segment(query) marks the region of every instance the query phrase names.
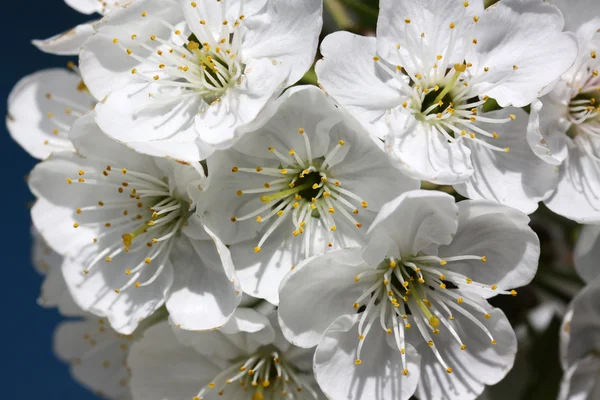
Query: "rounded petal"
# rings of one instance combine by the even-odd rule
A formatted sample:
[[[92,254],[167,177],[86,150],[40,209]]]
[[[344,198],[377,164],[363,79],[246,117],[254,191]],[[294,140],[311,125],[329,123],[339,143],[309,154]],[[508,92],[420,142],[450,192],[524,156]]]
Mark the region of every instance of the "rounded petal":
[[[245,154],[275,161],[279,163],[280,159],[270,151],[271,146],[281,152],[287,152],[292,148],[300,158],[304,160],[309,159],[303,135],[307,135],[311,148],[311,154],[313,158],[322,157],[330,147],[330,129],[343,118],[341,114],[333,103],[317,87],[306,86],[290,93],[287,92],[274,102],[268,111],[270,117],[257,130],[248,133],[236,143],[235,149]],[[299,134],[299,129],[303,129],[304,134]]]
[[[134,266],[144,262],[145,253],[136,254],[130,253],[119,258],[119,265],[113,265],[102,260],[93,268],[92,260],[96,259],[101,250],[109,245],[105,239],[99,239],[97,243],[90,244],[66,258],[62,267],[64,276],[70,291],[76,303],[83,309],[99,316],[107,316],[114,330],[122,334],[131,334],[142,320],[150,316],[164,304],[167,292],[173,281],[173,268],[167,260],[157,259],[154,265],[160,264],[144,270],[138,279],[142,283],[154,278],[154,274],[158,273],[151,285],[138,287],[131,286],[125,290],[121,290],[132,278],[125,273],[125,266]],[[89,268],[88,274],[83,273]]]
[[[415,190],[404,194],[383,206],[380,212],[373,223],[368,233],[373,236],[381,235],[390,237],[399,246],[400,256],[409,255],[413,256],[433,245],[449,244],[457,230],[458,218],[458,208],[452,196],[436,191]]]
[[[325,255],[313,257],[301,263],[284,278],[280,286],[280,300],[278,314],[284,336],[295,345],[302,347],[312,347],[318,344],[323,333],[337,318],[343,315],[354,315],[356,311],[353,306],[355,302],[373,282],[367,277],[356,283],[355,277],[362,272],[371,268],[362,261],[360,248],[332,251]]]
[[[77,116],[90,110],[96,102],[81,86],[81,80],[77,74],[64,69],[47,69],[35,73],[24,78],[13,88],[8,100],[7,127],[12,137],[32,156],[39,159],[45,159],[53,152],[74,150],[67,135]]]
[[[282,62],[288,71],[288,75],[284,87],[294,84],[309,70],[314,61],[323,22],[323,2],[319,0],[307,0],[300,2],[290,2],[286,0],[269,0],[264,11],[247,19],[245,25],[248,29],[244,36],[242,47],[242,56],[244,60],[267,58]]]
[[[571,33],[562,32],[564,21],[560,11],[555,7],[544,2],[521,0],[504,0],[486,9],[477,23],[472,34],[479,42],[466,57],[473,65],[473,70],[477,72],[481,80],[477,85],[480,92],[496,99],[499,105],[503,107],[510,105],[517,107],[523,107],[533,102],[544,89],[555,81],[572,66],[577,56],[578,48],[576,37]],[[484,72],[484,68],[489,68],[489,72]]]
[[[536,234],[529,226],[529,218],[521,212],[510,207],[483,201],[463,201],[458,203],[459,213],[458,229],[450,245],[440,247],[438,255],[440,258],[467,255],[485,256],[487,261],[473,260],[463,260],[449,264],[451,269],[478,282],[489,285],[497,285],[499,290],[508,290],[526,285],[531,282],[537,270],[540,251],[539,239]],[[490,297],[490,291],[479,293],[484,297]]]
[[[393,399],[408,400],[413,394],[419,380],[419,373],[420,357],[411,346],[407,344],[406,353],[407,365],[403,365],[400,353],[388,346],[384,331],[380,329],[374,329],[365,340],[361,357],[361,365],[356,364],[356,349],[358,342],[358,315],[352,316],[343,316],[334,321],[325,332],[317,348],[314,359],[314,369],[317,381],[323,391],[329,398],[349,400],[382,400]],[[409,371],[407,377],[402,373],[405,368]]]
[[[595,353],[600,346],[600,304],[600,279],[596,279],[580,292],[571,303],[569,308],[572,310],[572,316],[570,322],[565,324],[562,329],[569,334],[562,337],[563,343],[561,342],[563,358],[563,367],[568,369],[584,358],[586,355]]]
[[[107,6],[103,6],[103,3],[95,0],[64,0],[66,4],[75,10],[81,13],[89,15],[99,12],[100,13]],[[115,1],[114,4],[118,6],[119,1]]]
[[[580,0],[575,2],[568,0],[553,0],[549,2],[559,8],[565,20],[565,30],[567,31],[576,32],[581,26],[600,14],[600,4],[594,0]]]
[[[592,225],[587,225],[582,228],[574,253],[574,261],[576,269],[580,277],[589,283],[591,282],[600,275],[600,266],[597,261],[600,260],[600,226]]]
[[[596,378],[600,372],[600,358],[595,355],[591,354],[576,363],[566,371],[563,377],[558,398],[560,400],[581,400],[594,399],[600,397],[600,383],[599,385]]]
[[[149,328],[144,334],[143,338],[132,346],[127,362],[131,369],[132,375],[130,387],[134,398],[153,400],[188,400],[193,398],[199,391],[221,372],[221,365],[215,364],[216,360],[199,353],[179,342],[168,323],[164,322]]]
[[[583,224],[600,222],[600,192],[598,184],[600,175],[600,167],[597,161],[589,157],[584,149],[572,143],[569,146],[569,154],[567,158],[560,168],[558,185],[553,195],[544,202],[549,209],[558,214]],[[587,145],[583,142],[583,146]]]
[[[54,335],[54,349],[58,357],[70,364],[71,373],[74,379],[90,390],[113,399],[123,399],[128,398],[130,373],[126,363],[129,348],[132,343],[132,337],[120,335],[113,331],[103,319],[93,320],[66,322],[59,325]]]
[[[528,118],[525,112],[519,109],[509,108],[497,112],[485,113],[486,117],[502,119],[513,115],[516,120],[503,124],[480,124],[481,128],[489,132],[497,131],[498,139],[484,137],[482,134],[477,138],[493,146],[499,147],[500,151],[490,149],[474,141],[467,140],[467,144],[470,148],[475,172],[467,182],[453,186],[462,195],[471,199],[485,199],[516,208],[527,214],[533,213],[537,208],[539,202],[549,197],[555,188],[558,177],[555,167],[543,161],[533,153],[526,139],[526,129]],[[501,150],[508,148],[507,152]]]
[[[213,236],[213,240],[199,241],[182,236],[174,246],[170,256],[174,269],[174,280],[167,296],[166,305],[173,323],[182,329],[191,330],[206,330],[216,328],[227,322],[241,301],[241,292],[233,267],[229,251],[221,241]]]
[[[398,112],[393,112],[388,118],[390,133],[385,142],[385,149],[391,159],[393,164],[407,176],[440,184],[453,184],[467,180],[473,173],[473,166],[471,160],[471,150],[460,143],[450,143],[439,133],[431,128],[431,125],[422,123],[410,116],[406,117]]]
[[[127,54],[121,47],[128,48],[135,54],[147,54],[148,50],[142,46],[148,46],[153,49],[159,46],[159,42],[150,40],[151,35],[162,37],[169,35],[170,29],[161,23],[161,19],[174,26],[183,21],[183,16],[176,0],[143,0],[131,3],[124,7],[117,8],[111,12],[95,26],[97,33],[90,38],[84,45],[80,54],[80,68],[82,76],[91,93],[100,101],[112,91],[117,90],[137,81],[136,75],[131,72],[133,68],[144,69],[156,69],[149,65],[141,66],[142,63]]]
[[[356,35],[348,32],[340,31],[329,35],[323,40],[320,50],[323,58],[317,62],[315,69],[319,82],[329,95],[359,120],[377,136],[384,139],[387,135],[387,129],[380,133],[372,123],[382,119],[386,111],[397,106],[402,102],[399,92],[386,84],[378,77],[376,63],[373,58],[377,54],[375,38]]]
[[[420,188],[420,181],[399,173],[392,163],[369,137],[359,124],[346,114],[344,120],[333,127],[330,132],[331,142],[336,143],[345,142],[344,147],[347,152],[344,156],[343,160],[329,168],[330,174],[340,181],[345,188],[357,195],[368,204],[367,210],[379,211],[384,204],[394,199],[401,194],[411,190],[416,190]]]
[[[50,54],[61,55],[78,55],[83,45],[95,32],[93,25],[98,21],[93,21],[87,23],[78,25],[70,30],[43,40],[33,40],[32,44],[42,51]]]
[[[159,84],[135,83],[113,92],[96,106],[96,121],[102,130],[116,140],[139,152],[159,157],[168,157],[185,161],[196,161],[204,159],[211,155],[214,150],[211,146],[198,142],[198,134],[194,122],[199,109],[203,103],[202,97],[198,96],[181,98],[183,92],[178,88],[167,90],[160,88],[161,95],[172,96],[173,101],[156,104],[157,100],[148,94],[159,91]]]
[[[534,153],[543,160],[552,165],[560,165],[567,156],[567,132],[570,126],[566,119],[561,117],[561,114],[566,112],[567,108],[550,102],[542,103],[539,99],[536,103],[532,104],[527,131],[527,140]]]
[[[497,343],[493,345],[489,337],[469,319],[458,313],[454,314],[455,320],[450,322],[463,342],[458,342],[442,324],[440,328],[440,333],[434,337],[434,345],[449,368],[452,368],[452,373],[447,373],[425,341],[419,336],[420,344],[417,349],[421,357],[421,381],[417,392],[418,398],[436,400],[468,400],[475,399],[484,389],[486,385],[494,385],[504,378],[513,366],[517,350],[517,339],[509,321],[501,310],[492,308],[483,299],[477,302],[490,313],[491,317],[487,319],[468,309],[487,328]],[[465,350],[461,350],[462,343],[466,345]]]

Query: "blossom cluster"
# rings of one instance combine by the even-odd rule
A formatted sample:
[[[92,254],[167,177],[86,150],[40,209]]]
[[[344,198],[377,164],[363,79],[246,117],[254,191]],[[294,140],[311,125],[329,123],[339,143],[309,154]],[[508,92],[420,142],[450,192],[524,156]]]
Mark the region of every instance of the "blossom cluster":
[[[75,10],[103,17],[34,44],[43,52],[80,58],[66,68],[46,69],[21,79],[10,95],[7,124],[11,135],[38,163],[28,176],[28,186],[37,199],[31,210],[35,264],[46,276],[39,302],[77,320],[63,323],[56,332],[56,352],[71,364],[74,378],[105,398],[146,400],[283,399],[385,400],[389,399],[456,400],[484,398],[487,388],[503,380],[516,362],[518,337],[513,324],[491,298],[503,295],[510,301],[537,276],[541,248],[529,216],[540,206],[584,226],[575,253],[575,266],[588,285],[567,308],[561,329],[562,399],[597,399],[600,391],[595,379],[600,372],[600,277],[600,142],[600,3],[590,0],[501,0],[490,6],[481,0],[380,0],[376,31],[366,36],[339,30],[321,38],[325,9],[322,0],[136,0],[130,1],[66,0]],[[314,72],[316,83],[303,78]]]

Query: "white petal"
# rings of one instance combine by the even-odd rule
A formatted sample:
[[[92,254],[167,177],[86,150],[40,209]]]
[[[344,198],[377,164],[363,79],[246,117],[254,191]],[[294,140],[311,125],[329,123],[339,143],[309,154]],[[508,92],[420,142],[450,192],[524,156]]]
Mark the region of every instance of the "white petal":
[[[81,80],[77,74],[64,69],[50,69],[40,71],[24,78],[13,88],[8,100],[7,126],[12,138],[34,157],[41,159],[47,158],[52,152],[73,150],[73,148],[67,136],[68,132],[78,115],[91,109],[95,103],[94,99],[80,86]]]
[[[322,157],[330,147],[330,129],[343,118],[341,114],[330,100],[318,88],[311,86],[305,86],[292,92],[288,91],[272,103],[268,119],[256,130],[248,133],[236,143],[235,149],[243,153],[253,156],[280,161],[268,148],[272,147],[286,155],[291,148],[295,151],[301,159],[306,160],[308,157],[304,137],[299,133],[299,129],[304,129],[310,144],[313,158]]]
[[[583,149],[571,142],[569,145],[569,154],[567,158],[560,168],[558,187],[552,196],[544,202],[553,212],[573,220],[580,223],[595,223],[600,222],[600,192],[598,184],[600,181],[600,165],[595,159],[591,159]]]
[[[590,225],[586,225],[581,231],[574,253],[574,262],[578,273],[586,282],[590,283],[597,277],[600,275],[600,265],[597,263],[600,258],[600,226]]]
[[[434,336],[434,345],[453,372],[447,373],[424,340],[419,337],[421,344],[416,348],[422,358],[421,363],[421,382],[417,391],[419,398],[435,400],[468,400],[475,399],[484,389],[486,385],[494,385],[504,378],[513,366],[517,349],[517,340],[509,321],[501,310],[492,308],[485,301],[481,300],[477,302],[490,313],[491,319],[486,319],[481,316],[477,317],[490,331],[497,343],[493,346],[489,337],[469,320],[458,313],[454,314],[455,320],[451,323],[466,346],[466,350],[461,350],[461,344],[456,341],[446,328],[440,325],[440,333]],[[474,309],[468,309],[470,313]]]
[[[431,129],[431,125],[420,122],[411,116],[406,117],[399,112],[393,112],[388,118],[390,133],[386,140],[385,149],[391,158],[394,165],[408,176],[416,179],[425,180],[440,184],[451,184],[466,181],[473,173],[473,166],[471,162],[471,150],[460,143],[449,143],[440,133]]]
[[[400,255],[417,255],[421,251],[434,244],[449,244],[456,232],[458,221],[458,209],[453,197],[447,194],[440,192],[418,190],[405,193],[396,199],[384,205],[369,230],[370,235],[386,235],[396,242],[400,251]]]
[[[300,2],[290,2],[286,0],[270,0],[263,12],[247,19],[245,25],[248,29],[244,36],[242,47],[242,56],[244,60],[267,58],[277,60],[285,65],[289,75],[284,86],[289,86],[297,82],[309,69],[314,61],[323,22],[322,16],[323,10],[323,3],[319,0],[307,0]]]
[[[412,396],[419,380],[419,371],[420,357],[409,344],[406,348],[407,365],[403,367],[400,352],[389,347],[386,341],[385,332],[381,329],[375,329],[366,337],[361,356],[362,365],[356,365],[356,347],[358,343],[357,316],[341,316],[327,329],[315,352],[314,365],[315,375],[322,390],[329,398],[351,400],[379,400],[396,399],[407,400]],[[403,375],[402,371],[406,367],[409,371],[408,376]]]
[[[94,320],[76,321],[62,323],[54,333],[54,348],[59,358],[69,363],[73,378],[92,391],[113,399],[128,399],[130,374],[126,362],[129,347],[132,343],[132,337],[119,335],[109,327],[105,320]]]
[[[236,132],[235,129],[253,121],[269,101],[277,97],[284,88],[285,71],[280,63],[267,59],[251,60],[247,65],[242,81],[227,91],[220,100],[208,105],[204,105],[196,117],[196,128],[201,141],[219,149],[230,148],[234,143],[236,138],[243,133],[242,129]]]
[[[600,4],[594,0],[580,0],[575,2],[568,0],[552,0],[550,3],[558,7],[562,13],[565,20],[565,30],[567,31],[576,32],[581,26],[599,15],[600,15]]]
[[[60,265],[50,270],[50,271],[43,283],[39,300],[37,301],[44,307],[57,307],[61,315],[68,317],[82,316],[86,314],[77,305],[74,301],[69,291],[62,273]]]
[[[126,274],[125,269],[143,262],[146,256],[143,252],[135,254],[131,253],[121,256],[113,263],[107,263],[103,260],[87,274],[83,272],[97,255],[101,249],[107,246],[106,240],[100,239],[97,243],[88,245],[72,256],[67,257],[62,267],[64,277],[76,303],[83,309],[96,315],[108,317],[111,325],[117,332],[124,334],[131,334],[142,320],[150,316],[164,304],[167,292],[173,281],[173,269],[170,263],[166,262],[163,270],[152,284],[137,288],[133,286],[116,294],[115,289],[121,288],[132,278]],[[140,282],[145,282],[151,278],[159,267],[153,265],[146,269],[139,278]],[[158,259],[152,264],[160,264]]]
[[[565,372],[561,384],[558,400],[585,400],[598,398],[600,395],[600,386],[597,382],[596,378],[600,372],[600,358],[595,355],[591,354],[576,363]]]
[[[33,40],[32,43],[34,45],[40,50],[47,53],[59,55],[78,55],[83,45],[95,32],[93,25],[98,21],[92,21],[87,23],[78,25],[70,30],[43,40]]]
[[[449,268],[483,284],[492,285],[496,284],[499,290],[508,290],[528,284],[533,278],[537,270],[540,250],[539,239],[533,230],[528,226],[529,218],[521,212],[510,207],[483,201],[463,201],[458,203],[459,211],[459,217],[458,228],[452,241],[448,246],[440,246],[438,256],[442,258],[463,255],[474,255],[487,257],[485,263],[479,260],[467,260],[449,263]],[[484,295],[491,296],[489,290],[479,294]]]
[[[536,103],[532,104],[527,131],[527,139],[530,146],[534,153],[543,160],[553,165],[560,165],[567,156],[567,133],[569,125],[564,118],[561,118],[561,113],[566,112],[567,108],[554,104],[549,101],[544,104],[539,99]]]
[[[203,101],[200,96],[189,97],[177,99],[184,92],[177,88],[166,90],[158,84],[136,83],[115,91],[96,106],[97,115],[96,120],[102,130],[115,139],[138,151],[155,156],[162,157],[166,156],[186,161],[197,161],[207,158],[215,150],[210,146],[198,142],[198,135],[194,122],[199,109],[202,105]],[[157,104],[151,93],[174,97],[172,102]]]
[[[85,14],[89,15],[93,14],[97,12],[101,12],[102,8],[103,8],[102,3],[95,0],[64,0],[67,5],[79,12]],[[118,5],[118,0],[114,2]]]
[[[125,7],[117,8],[98,23],[95,27],[97,33],[86,42],[80,54],[80,69],[85,82],[90,91],[97,99],[101,100],[112,91],[120,89],[137,80],[131,72],[132,68],[144,69],[137,60],[131,57],[112,41],[117,38],[119,44],[130,49],[136,54],[146,56],[149,52],[139,45],[144,43],[155,49],[160,44],[150,39],[151,34],[160,37],[168,37],[170,30],[159,21],[164,20],[175,26],[184,19],[176,0],[144,0],[129,4]],[[143,17],[141,13],[145,13],[148,17]],[[146,69],[155,68],[146,66]],[[134,40],[133,34],[137,35]]]
[[[280,322],[284,336],[295,345],[302,347],[312,347],[318,344],[323,333],[337,318],[343,315],[353,315],[357,313],[353,306],[355,302],[374,282],[367,277],[356,283],[354,279],[359,273],[372,269],[362,261],[360,248],[340,250],[321,256],[313,257],[303,262],[285,277],[280,286],[280,300],[278,312]]]
[[[565,343],[561,343],[564,357],[563,361],[563,365],[566,369],[571,367],[588,354],[593,353],[600,347],[600,314],[600,279],[595,279],[574,298],[569,307],[572,312],[572,317],[570,323],[565,324],[562,329],[568,332],[568,336],[560,339],[568,339]]]
[[[216,244],[212,241],[199,241],[181,236],[175,245],[171,253],[170,259],[174,269],[174,282],[168,294],[166,305],[172,321],[180,328],[188,330],[207,330],[221,326],[230,318],[241,300],[241,291],[233,270],[233,265],[227,248],[221,243]]]
[[[516,117],[515,121],[502,124],[478,124],[481,128],[489,132],[497,131],[498,139],[488,138],[478,134],[478,139],[491,145],[503,148],[509,148],[509,152],[497,151],[484,147],[476,142],[464,139],[470,148],[475,172],[467,182],[453,186],[462,195],[471,199],[484,199],[511,206],[529,214],[536,210],[539,202],[549,197],[556,186],[558,175],[554,167],[542,160],[533,153],[526,139],[526,129],[528,118],[524,111],[514,108],[508,108],[498,112],[486,113],[486,117],[502,119],[507,118],[512,113]]]
[[[408,177],[398,172],[392,163],[373,142],[362,128],[348,115],[344,115],[344,120],[333,127],[330,133],[331,143],[339,143],[342,139],[345,143],[344,148],[347,152],[341,161],[328,169],[331,175],[341,182],[342,186],[360,197],[367,202],[369,210],[379,211],[383,205],[407,191],[419,189],[420,181]]]
[[[144,333],[144,337],[131,348],[128,363],[132,370],[131,389],[134,398],[153,400],[189,400],[198,393],[200,389],[209,383],[220,373],[221,367],[216,360],[205,356],[184,345],[180,344],[168,323],[164,322],[149,329]]]
[[[342,31],[328,35],[322,42],[320,50],[323,58],[317,62],[315,69],[320,83],[327,92],[331,96],[365,125],[372,133],[381,138],[387,137],[387,128],[382,132],[377,131],[373,123],[383,118],[387,110],[398,106],[401,102],[400,94],[393,88],[385,84],[383,80],[378,77],[376,63],[373,58],[376,54],[376,38],[365,37]]]
[[[472,69],[482,80],[476,84],[481,93],[496,99],[501,106],[523,107],[535,101],[539,93],[556,80],[569,69],[575,60],[578,51],[577,40],[573,34],[562,32],[564,21],[560,12],[557,8],[542,2],[532,2],[520,0],[505,0],[490,7],[483,13],[472,34],[478,42],[466,57],[473,65]],[[485,90],[503,80],[501,84],[487,91]],[[489,72],[484,72],[485,67],[489,68]]]
[[[247,156],[231,149],[224,151],[220,151],[216,153],[207,160],[211,185],[210,189],[203,193],[203,199],[199,202],[197,211],[200,216],[203,212],[207,222],[215,231],[217,236],[221,238],[226,244],[234,244],[255,237],[262,227],[252,219],[234,223],[230,221],[233,216],[243,216],[264,206],[257,195],[250,200],[246,197],[237,195],[237,191],[261,188],[271,177],[265,177],[255,174],[231,171],[233,167],[244,168],[276,168],[279,162],[275,160],[267,160],[260,158]]]

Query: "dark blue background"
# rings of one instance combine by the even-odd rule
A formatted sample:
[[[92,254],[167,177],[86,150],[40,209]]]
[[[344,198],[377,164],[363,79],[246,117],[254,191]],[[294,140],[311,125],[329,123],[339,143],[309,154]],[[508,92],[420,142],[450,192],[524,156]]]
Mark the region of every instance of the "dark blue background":
[[[0,377],[2,391],[1,398],[11,400],[59,400],[89,400],[97,398],[70,378],[67,365],[56,359],[52,351],[52,337],[54,329],[62,319],[55,310],[45,310],[36,304],[42,279],[33,269],[30,259],[31,240],[29,233],[30,220],[28,207],[33,199],[25,183],[25,177],[36,162],[12,140],[3,125],[1,138],[2,192],[2,218],[0,224],[0,239],[2,254],[0,261],[0,317],[1,368]],[[64,66],[68,60],[77,59],[48,55],[40,52],[29,42],[35,38],[46,38],[92,18],[78,13],[70,8],[61,0],[2,1],[2,23],[0,27],[0,72],[0,108],[5,114],[7,97],[14,84],[22,77],[43,68]]]

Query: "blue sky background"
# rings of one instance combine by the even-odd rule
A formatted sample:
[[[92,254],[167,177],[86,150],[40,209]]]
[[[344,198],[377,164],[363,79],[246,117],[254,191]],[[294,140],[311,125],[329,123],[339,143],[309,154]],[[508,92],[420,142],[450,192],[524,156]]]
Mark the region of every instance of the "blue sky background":
[[[52,337],[54,329],[62,319],[56,311],[42,309],[36,302],[42,280],[32,267],[30,259],[31,240],[29,232],[30,220],[28,207],[33,199],[26,186],[25,177],[36,162],[12,140],[3,124],[1,138],[0,157],[2,181],[0,236],[1,249],[0,268],[0,293],[1,321],[0,328],[2,370],[0,374],[2,385],[2,398],[20,400],[38,399],[51,400],[89,400],[97,398],[71,380],[67,366],[56,359],[52,351]],[[5,114],[8,94],[18,80],[28,74],[44,68],[64,66],[68,60],[77,59],[48,55],[40,52],[29,42],[35,38],[46,38],[92,18],[71,10],[62,0],[31,0],[27,1],[3,1],[2,22],[0,26],[0,47],[1,51],[0,72],[0,108]]]

